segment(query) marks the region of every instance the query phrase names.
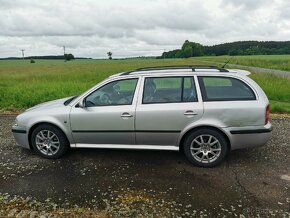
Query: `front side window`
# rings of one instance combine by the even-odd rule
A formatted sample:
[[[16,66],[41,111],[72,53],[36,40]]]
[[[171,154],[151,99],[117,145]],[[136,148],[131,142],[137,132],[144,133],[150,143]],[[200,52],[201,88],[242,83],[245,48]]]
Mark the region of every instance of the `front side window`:
[[[143,97],[143,104],[158,103],[168,103],[189,102],[193,102],[197,101],[196,91],[194,82],[193,77],[163,77],[159,78],[145,78]]]
[[[253,91],[248,85],[241,81],[237,79],[228,77],[203,76],[202,76],[201,75],[198,79],[201,88],[203,100],[206,101],[226,101],[249,100],[256,100],[256,97]]]
[[[123,105],[131,105],[132,103],[138,79],[128,79],[126,80],[122,80],[111,82],[103,86],[89,95],[85,98],[85,106],[87,107],[102,106]]]

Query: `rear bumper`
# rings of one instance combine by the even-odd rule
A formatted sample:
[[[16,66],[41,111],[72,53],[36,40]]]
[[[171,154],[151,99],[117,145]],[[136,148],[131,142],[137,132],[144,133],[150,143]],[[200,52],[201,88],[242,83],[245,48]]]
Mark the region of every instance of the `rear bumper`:
[[[18,145],[25,148],[30,149],[28,138],[28,132],[25,127],[17,126],[14,125],[12,128],[12,132],[15,139]]]
[[[231,144],[231,150],[241,149],[245,148],[249,148],[266,144],[268,142],[272,135],[272,131],[273,127],[269,121],[268,124],[264,126],[260,127],[253,127],[233,128],[226,128],[225,130],[228,134]]]

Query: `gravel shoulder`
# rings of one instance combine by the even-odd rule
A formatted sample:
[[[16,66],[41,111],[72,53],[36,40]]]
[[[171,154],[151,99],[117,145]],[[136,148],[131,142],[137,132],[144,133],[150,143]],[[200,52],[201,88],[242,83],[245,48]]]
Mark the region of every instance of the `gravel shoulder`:
[[[275,116],[271,119],[274,129],[272,138],[266,145],[252,149],[233,151],[224,163],[215,168],[209,169],[198,168],[189,164],[182,153],[167,151],[142,151],[120,150],[90,149],[72,149],[64,158],[57,160],[51,160],[43,159],[35,155],[31,151],[17,147],[10,131],[16,115],[0,115],[0,216],[37,217],[41,216],[46,217],[151,217],[198,217],[202,216],[213,217],[234,216],[241,217],[258,216],[262,217],[274,215],[281,217],[290,217],[290,117]]]

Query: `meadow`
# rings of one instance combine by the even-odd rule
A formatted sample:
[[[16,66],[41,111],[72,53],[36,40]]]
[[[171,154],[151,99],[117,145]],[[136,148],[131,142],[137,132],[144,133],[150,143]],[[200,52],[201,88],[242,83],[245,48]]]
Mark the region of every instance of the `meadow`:
[[[146,66],[175,65],[183,65],[204,64],[204,62],[196,58],[190,58],[186,59],[138,59],[116,60],[77,60],[66,62],[62,60],[36,60],[36,63],[32,64],[27,60],[0,60],[0,110],[5,111],[21,111],[39,103],[68,96],[78,95],[96,84],[102,80],[113,74]],[[270,99],[272,112],[285,112],[290,113],[290,79],[269,74],[259,74],[253,73],[251,76],[264,90]]]

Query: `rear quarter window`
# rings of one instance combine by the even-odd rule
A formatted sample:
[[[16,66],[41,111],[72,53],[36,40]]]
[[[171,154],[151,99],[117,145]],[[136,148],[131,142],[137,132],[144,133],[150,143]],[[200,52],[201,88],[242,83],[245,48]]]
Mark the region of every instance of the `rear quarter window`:
[[[256,100],[256,97],[254,91],[245,83],[238,79],[227,77],[204,76],[199,76],[198,79],[201,88],[202,96],[204,101],[237,101]]]

